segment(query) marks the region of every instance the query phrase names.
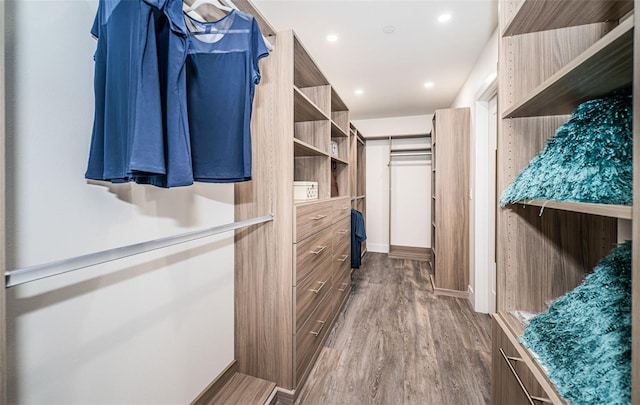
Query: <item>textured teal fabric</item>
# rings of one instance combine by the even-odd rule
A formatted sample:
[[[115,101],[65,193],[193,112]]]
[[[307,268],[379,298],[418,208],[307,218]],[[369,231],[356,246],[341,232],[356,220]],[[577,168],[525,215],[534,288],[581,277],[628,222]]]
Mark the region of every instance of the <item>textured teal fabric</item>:
[[[611,96],[592,100],[581,104],[573,113],[569,121],[559,127],[554,136],[548,140],[545,147],[517,176],[509,187],[503,192],[500,203],[501,207],[521,200],[540,199],[567,201],[631,205],[632,198],[632,96],[627,91]]]
[[[613,250],[578,287],[553,302],[546,311],[534,317],[527,326],[521,340],[538,358],[561,395],[577,405],[590,404],[631,404],[631,242],[625,242]]]

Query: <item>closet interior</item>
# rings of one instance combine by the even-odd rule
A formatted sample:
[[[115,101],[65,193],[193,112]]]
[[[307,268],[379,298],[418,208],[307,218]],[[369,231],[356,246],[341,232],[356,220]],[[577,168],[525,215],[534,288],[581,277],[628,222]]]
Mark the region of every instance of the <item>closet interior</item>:
[[[519,172],[543,147],[546,141],[580,103],[632,85],[637,90],[638,66],[634,59],[634,21],[632,1],[572,1],[554,2],[530,0],[500,1],[499,12],[499,59],[498,190],[504,190]],[[617,242],[618,220],[633,220],[633,237],[638,235],[638,218],[631,206],[535,200],[520,202],[498,209],[497,218],[497,313],[493,318],[492,403],[566,403],[550,381],[545,371],[518,339],[523,333],[523,324],[513,315],[513,311],[543,312],[551,301],[575,288],[602,258],[606,256]],[[639,399],[638,356],[634,355],[632,367],[634,402]],[[638,277],[638,241],[633,241],[633,276]],[[633,317],[633,348],[638,348],[637,320]],[[633,306],[638,309],[638,286],[633,293]],[[636,154],[638,150],[637,124],[635,124],[634,139]],[[637,202],[639,184],[636,177],[634,198]],[[636,101],[634,115],[639,114]]]

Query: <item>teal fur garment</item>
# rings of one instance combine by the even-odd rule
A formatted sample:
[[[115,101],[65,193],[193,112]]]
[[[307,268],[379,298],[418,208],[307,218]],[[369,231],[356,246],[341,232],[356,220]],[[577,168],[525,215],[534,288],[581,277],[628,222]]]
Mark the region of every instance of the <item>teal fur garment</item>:
[[[539,361],[547,370],[549,376],[562,396],[577,405],[596,404],[631,404],[631,243],[627,241],[617,247],[595,267],[594,271],[576,288],[553,302],[546,311],[532,318],[521,338],[522,343],[537,356]]]
[[[500,203],[502,206],[522,200],[541,199],[564,201],[630,205],[632,201],[632,97],[627,90],[611,96],[584,102],[573,112],[569,121],[559,127],[554,136],[548,139],[545,147],[517,176],[509,187],[503,192]]]

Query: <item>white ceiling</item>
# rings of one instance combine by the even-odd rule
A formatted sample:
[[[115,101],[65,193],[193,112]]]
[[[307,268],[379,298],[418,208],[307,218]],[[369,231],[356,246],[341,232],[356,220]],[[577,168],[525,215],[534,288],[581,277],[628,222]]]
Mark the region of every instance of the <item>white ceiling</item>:
[[[436,108],[449,108],[497,25],[497,0],[445,0],[383,1],[351,0],[347,1],[327,0],[254,0],[252,1],[277,31],[292,28],[351,111],[351,119],[363,119],[431,114]],[[437,21],[438,16],[446,12],[453,16],[444,24]],[[387,35],[382,29],[387,26],[395,26],[395,32]],[[332,43],[326,40],[328,34],[337,34],[338,40]],[[429,80],[435,84],[428,90],[423,84]],[[365,92],[358,96],[353,93],[359,87]]]

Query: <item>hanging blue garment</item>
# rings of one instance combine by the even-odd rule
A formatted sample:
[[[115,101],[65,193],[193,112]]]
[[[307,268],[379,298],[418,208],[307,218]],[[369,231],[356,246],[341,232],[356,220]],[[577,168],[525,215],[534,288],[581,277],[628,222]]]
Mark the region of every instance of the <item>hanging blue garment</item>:
[[[366,235],[364,218],[361,212],[352,208],[351,211],[351,268],[360,268],[361,264],[361,243],[366,240],[367,236]]]
[[[101,0],[91,33],[97,38],[94,81],[95,97],[95,117],[86,178],[117,183],[131,181],[164,187],[185,186],[193,183],[186,101],[186,80],[185,65],[188,33],[182,15],[182,0]]]
[[[188,119],[186,88],[186,64],[188,41],[188,31],[184,21],[182,0],[167,0],[162,10],[164,14],[158,17],[155,24],[158,49],[158,61],[160,81],[165,148],[166,168],[166,174],[162,175],[146,177],[137,177],[136,182],[143,184],[151,184],[162,187],[170,187],[185,186],[193,184],[193,177]]]
[[[97,39],[97,48],[94,55],[95,65],[94,80],[95,112],[88,166],[85,177],[89,179],[112,181],[116,183],[130,181],[138,175],[152,175],[165,174],[164,140],[162,124],[162,112],[155,22],[160,11],[149,2],[138,0],[100,0],[97,12],[91,32]]]
[[[215,22],[199,22],[187,16],[187,25],[190,31],[187,64],[187,88],[188,114],[194,179],[197,181],[222,183],[246,181],[251,179],[251,144],[250,123],[255,86],[260,80],[259,59],[269,54],[254,16],[233,9],[229,14]]]

